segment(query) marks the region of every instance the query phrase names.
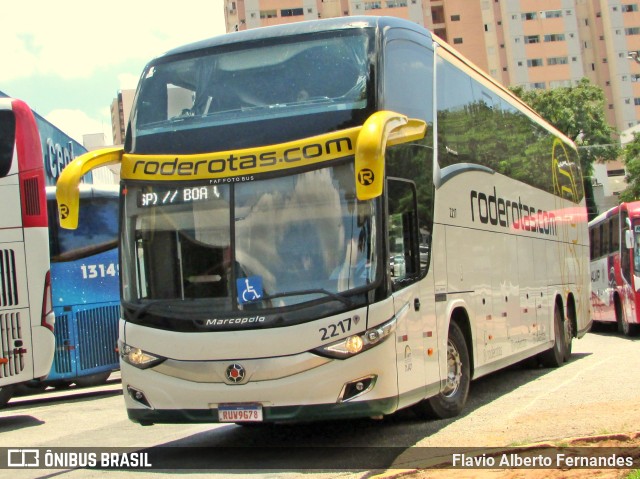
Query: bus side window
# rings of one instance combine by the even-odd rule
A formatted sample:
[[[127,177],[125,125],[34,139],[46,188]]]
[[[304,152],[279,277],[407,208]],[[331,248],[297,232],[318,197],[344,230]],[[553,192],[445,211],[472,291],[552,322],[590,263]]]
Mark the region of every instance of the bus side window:
[[[417,280],[420,275],[419,241],[417,215],[416,187],[413,182],[397,178],[388,178],[387,185],[388,215],[388,243],[390,275],[394,285],[394,289],[399,289]]]
[[[4,110],[0,112],[0,178],[7,176],[11,168],[13,156],[15,137],[15,117],[13,111]]]

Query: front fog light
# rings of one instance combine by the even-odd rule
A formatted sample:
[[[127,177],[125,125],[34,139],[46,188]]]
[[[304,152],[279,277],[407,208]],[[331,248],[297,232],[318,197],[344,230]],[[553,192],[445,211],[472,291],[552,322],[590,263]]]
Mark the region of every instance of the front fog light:
[[[126,363],[131,365],[140,369],[147,369],[163,362],[165,358],[154,355],[137,348],[125,344],[120,349],[121,353],[121,357]]]

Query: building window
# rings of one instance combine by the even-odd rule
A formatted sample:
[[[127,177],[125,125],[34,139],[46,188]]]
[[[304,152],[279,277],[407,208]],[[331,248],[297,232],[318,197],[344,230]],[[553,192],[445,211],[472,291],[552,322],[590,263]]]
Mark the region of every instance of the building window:
[[[547,58],[547,64],[548,66],[557,65],[561,65],[568,64],[568,58],[566,57],[549,57],[551,58]]]
[[[530,87],[533,89],[545,89],[546,87],[545,83],[543,82],[534,82],[536,83],[531,83]]]
[[[634,12],[638,12],[639,10],[638,4],[636,3],[634,4],[632,4],[622,5],[622,11],[623,13]]]
[[[537,13],[535,12],[528,12],[521,14],[522,21],[523,20],[527,21],[530,20],[535,20],[537,17]]]
[[[550,10],[541,12],[540,13],[541,18],[558,18],[562,17],[562,11],[560,10]]]
[[[456,37],[458,38],[454,38],[453,41],[454,44],[461,44],[463,43],[463,39],[460,37]]]
[[[625,28],[625,35],[640,35],[640,27],[632,27],[630,28]]]
[[[527,66],[530,67],[538,67],[543,66],[543,60],[541,59],[531,59],[527,60]]]
[[[405,0],[387,0],[386,4],[388,8],[392,8],[407,7],[407,1]]]
[[[261,19],[272,18],[276,18],[277,16],[277,11],[275,10],[262,10],[264,11],[260,11],[260,17]]]
[[[452,22],[456,21],[460,21],[460,15],[451,15],[451,20]]]
[[[296,8],[292,9],[283,9],[280,11],[281,17],[283,17],[300,16],[304,14],[303,8]]]
[[[563,34],[547,34],[549,35],[544,35],[544,41],[547,42],[564,41],[565,39],[565,35]]]
[[[524,39],[524,43],[527,44],[531,44],[538,43],[540,42],[540,38],[539,35],[531,35],[529,36],[525,36]]]
[[[640,82],[640,74],[632,74],[631,77],[631,82]]]

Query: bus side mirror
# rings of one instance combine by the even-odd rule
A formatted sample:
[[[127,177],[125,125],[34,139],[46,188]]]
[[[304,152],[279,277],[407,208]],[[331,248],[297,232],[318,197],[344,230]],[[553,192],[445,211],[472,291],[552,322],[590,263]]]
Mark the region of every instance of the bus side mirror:
[[[416,119],[410,119],[403,115],[389,111],[381,111],[373,114],[367,119],[358,135],[356,143],[355,154],[356,196],[360,200],[366,200],[378,197],[382,194],[383,189],[385,165],[384,158],[386,147],[421,139],[426,135],[426,122]]]
[[[76,158],[63,169],[56,185],[56,196],[59,214],[60,226],[66,229],[76,229],[78,225],[79,207],[79,191],[78,187],[83,176],[90,171],[97,168],[111,164],[121,163],[123,151],[122,146],[113,148],[107,148],[86,153]]]
[[[631,230],[627,229],[625,231],[625,244],[627,249],[632,249],[634,246],[634,240],[633,233]]]

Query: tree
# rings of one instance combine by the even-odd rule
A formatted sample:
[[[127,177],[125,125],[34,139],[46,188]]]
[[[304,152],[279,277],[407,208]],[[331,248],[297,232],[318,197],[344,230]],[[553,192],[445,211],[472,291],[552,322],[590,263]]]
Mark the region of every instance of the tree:
[[[521,87],[510,88],[514,93],[535,110],[546,120],[575,142],[578,147],[582,171],[585,176],[590,176],[593,170],[592,166],[594,161],[607,161],[616,159],[621,154],[617,141],[612,138],[616,131],[607,122],[605,115],[605,107],[606,103],[603,90],[599,87],[590,83],[589,79],[583,78],[576,86],[555,88],[550,90],[525,90]]]
[[[620,195],[620,200],[625,202],[630,201],[637,201],[640,197],[640,133],[634,133],[633,140],[626,145],[623,150],[623,159],[625,163],[627,172],[626,178],[628,186]]]

